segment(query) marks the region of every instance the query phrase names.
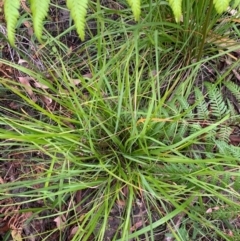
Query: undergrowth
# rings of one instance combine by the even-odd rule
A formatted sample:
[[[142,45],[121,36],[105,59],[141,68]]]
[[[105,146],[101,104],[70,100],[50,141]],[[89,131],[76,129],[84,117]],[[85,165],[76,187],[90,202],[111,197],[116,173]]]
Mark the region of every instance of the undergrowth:
[[[230,65],[222,75],[217,70],[213,81],[207,78],[200,79],[202,68],[212,62],[217,63],[218,59],[230,55],[238,47],[225,45],[221,47],[208,35],[203,38],[194,34],[204,27],[205,20],[193,3],[187,3],[191,14],[180,24],[165,21],[170,10],[166,8],[147,11],[149,6],[143,5],[144,22],[134,25],[125,23],[125,19],[114,21],[103,19],[100,13],[96,11],[98,33],[72,51],[55,38],[48,37],[47,43],[38,53],[39,58],[43,63],[44,68],[40,70],[30,64],[25,67],[6,60],[1,60],[1,64],[9,67],[26,79],[20,83],[14,78],[1,78],[1,84],[6,93],[1,96],[0,138],[1,162],[3,166],[8,162],[21,162],[22,170],[15,180],[1,180],[1,215],[7,220],[14,221],[8,232],[18,230],[20,237],[25,231],[23,222],[37,220],[61,219],[60,226],[39,232],[33,232],[36,240],[51,240],[56,234],[59,240],[151,240],[238,240],[238,228],[234,226],[239,212],[239,170],[240,149],[230,138],[240,118],[236,104],[240,104],[238,83],[228,77],[239,65],[239,59]],[[230,23],[216,27],[217,18],[212,18],[210,22],[216,34],[221,33]],[[7,105],[9,98],[17,104],[17,108],[11,108]],[[110,235],[111,219],[117,224]],[[29,214],[28,218],[19,218],[16,214]],[[54,56],[48,54],[53,45],[55,47]],[[229,101],[229,92],[235,101]],[[9,234],[3,234],[6,241]],[[191,21],[193,15],[196,22]]]
[[[35,34],[39,41],[42,42],[43,21],[48,13],[48,9],[51,1],[49,0],[44,0],[40,2],[36,0],[30,0],[27,4],[29,3],[30,10],[26,4],[26,1],[22,2],[21,0],[4,0],[1,5],[4,5],[4,13],[7,24],[9,42],[14,46],[14,33],[17,21],[20,15],[19,11],[20,5],[29,13],[31,12]],[[83,41],[85,37],[85,25],[87,14],[89,0],[66,0],[66,4],[71,14],[71,16],[75,22],[76,29],[79,36]],[[220,14],[227,10],[230,4],[235,8],[240,6],[239,0],[232,1],[230,0],[220,1],[222,0],[214,0],[209,3],[210,6],[209,9],[212,9],[213,4],[218,13]],[[182,0],[170,0],[163,3],[170,6],[173,12],[176,22],[180,22],[182,15]],[[131,8],[135,21],[139,21],[141,13],[141,6],[142,2],[139,0],[126,0]],[[201,5],[208,4],[207,0],[205,3],[200,3],[199,6],[195,7],[198,11],[201,11]],[[184,11],[189,11],[189,8],[184,9]],[[98,4],[102,3],[98,0],[97,3]]]

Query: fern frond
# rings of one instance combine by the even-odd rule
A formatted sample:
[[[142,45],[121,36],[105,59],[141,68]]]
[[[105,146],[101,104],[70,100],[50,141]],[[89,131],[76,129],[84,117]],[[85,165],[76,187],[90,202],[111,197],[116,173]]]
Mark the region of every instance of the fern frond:
[[[172,143],[173,139],[174,140],[178,126],[178,123],[176,122],[172,122],[174,123],[170,123],[166,128],[165,127],[163,131],[165,135],[165,137],[163,141],[164,142],[168,143]]]
[[[229,112],[231,117],[230,120],[232,124],[240,123],[239,122],[239,117],[238,113],[234,107],[232,102],[228,99],[227,98],[227,103]]]
[[[228,7],[230,2],[230,0],[213,0],[214,5],[216,10],[219,14],[223,13]]]
[[[231,152],[234,158],[235,157],[238,161],[240,158],[240,147],[231,145]]]
[[[238,101],[240,102],[240,93],[239,95],[240,91],[240,86],[236,84],[231,81],[225,81],[224,84],[231,92]]]
[[[224,173],[224,174],[220,176],[220,185],[218,185],[224,188],[228,188],[226,187],[230,184],[228,183],[231,183],[231,176],[229,172],[228,172]]]
[[[240,158],[240,147],[235,146],[231,145],[224,141],[218,140],[216,140],[215,143],[217,147],[219,150],[220,154],[222,154],[222,155],[236,158],[238,161]]]
[[[238,213],[239,213],[239,209],[233,206],[222,206],[222,207],[210,213],[208,213],[208,216],[212,216],[210,217],[214,220],[224,220],[235,219]],[[231,181],[229,178],[229,183],[231,183]],[[234,237],[235,238],[236,238],[235,234]],[[236,240],[239,238],[235,239]]]
[[[12,46],[16,45],[15,44],[15,39],[14,41],[15,35],[15,29],[17,21],[19,17],[20,0],[5,0],[4,3],[4,11],[5,19],[7,23],[7,32],[9,41]]]
[[[88,3],[88,0],[66,0],[67,6],[70,11],[71,17],[73,18],[76,28],[78,34],[81,40],[83,41],[85,37],[85,26]]]
[[[42,1],[36,0],[30,0],[30,8],[32,12],[33,23],[34,31],[39,42],[41,42],[42,33],[43,27],[43,20],[47,15],[50,2],[50,0],[40,0]]]
[[[175,143],[181,141],[185,136],[186,138],[187,132],[189,129],[189,125],[186,123],[181,123],[179,126],[176,134],[174,140]]]
[[[216,146],[218,149],[220,153],[221,154],[227,156],[231,156],[230,149],[230,145],[224,141],[220,140],[216,140],[215,142]]]
[[[164,127],[165,124],[166,126],[166,122],[161,122],[157,123],[154,123],[151,128],[152,128],[152,132],[151,130],[152,136],[153,136],[157,135],[158,137],[162,135],[163,137],[163,133],[161,131]]]
[[[169,4],[172,10],[175,17],[176,22],[179,22],[181,18],[182,12],[182,0],[169,0]]]
[[[212,84],[208,83],[205,83],[206,86],[208,91],[208,95],[210,99],[211,114],[219,119],[221,118],[228,113],[228,109],[226,104],[223,99],[222,94],[217,87]]]
[[[180,104],[180,105],[184,111],[189,110],[189,106],[190,107],[187,99],[183,96],[177,96],[177,100]]]
[[[195,91],[196,101],[198,103],[197,108],[197,115],[199,119],[207,119],[209,118],[209,114],[208,107],[203,94],[202,91],[198,90],[200,89],[196,87],[194,91]]]
[[[138,21],[140,17],[141,11],[141,7],[140,9],[141,4],[141,0],[127,0],[128,3],[132,10],[135,20],[136,21]]]
[[[237,8],[240,9],[240,0],[235,0],[232,6],[233,8]]]
[[[195,172],[199,171],[201,169],[198,165],[192,164],[184,165],[186,164],[176,163],[168,163],[161,166],[161,170],[158,170],[162,173],[169,175],[173,175],[175,179],[176,178],[179,178],[179,175],[189,174]]]
[[[172,101],[168,103],[167,108],[168,106],[168,111],[173,115],[178,115],[179,113],[178,105],[177,107],[174,99],[172,100],[170,100]]]
[[[221,140],[227,143],[228,141],[229,143],[229,138],[231,134],[233,131],[234,130],[230,127],[228,126],[224,126],[220,128],[217,132],[218,141],[219,140]]]
[[[237,176],[234,182],[233,189],[237,191],[239,191],[240,189],[240,176]]]
[[[192,109],[189,104],[187,98],[186,98],[182,96],[177,96],[176,99],[178,105],[180,104],[179,108],[179,112],[185,112],[185,117],[188,118],[193,118],[193,114]]]

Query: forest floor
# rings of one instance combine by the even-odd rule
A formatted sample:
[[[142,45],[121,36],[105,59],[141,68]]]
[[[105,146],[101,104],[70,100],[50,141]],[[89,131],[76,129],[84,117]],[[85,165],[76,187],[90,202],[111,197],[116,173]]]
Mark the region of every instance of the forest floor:
[[[0,240],[9,241],[20,241],[61,240],[65,241],[80,240],[90,241],[95,240],[122,240],[122,236],[129,232],[129,241],[147,240],[168,241],[180,240],[184,241],[191,240],[240,240],[240,211],[237,207],[229,208],[231,202],[240,205],[239,192],[235,191],[240,187],[237,167],[239,159],[237,155],[235,162],[229,156],[229,163],[221,168],[219,163],[209,161],[209,166],[199,169],[193,186],[187,182],[192,174],[186,174],[180,185],[175,189],[177,180],[168,178],[170,174],[165,176],[168,181],[161,185],[154,180],[159,176],[155,172],[151,181],[144,172],[152,167],[153,162],[149,162],[149,166],[143,166],[141,158],[132,172],[136,179],[132,180],[131,171],[127,167],[118,173],[114,168],[124,162],[126,153],[121,154],[112,167],[108,169],[111,152],[121,152],[116,147],[117,140],[111,139],[114,144],[109,145],[109,139],[97,137],[105,128],[93,135],[99,146],[99,152],[106,156],[106,165],[100,171],[101,161],[94,171],[95,160],[91,157],[96,154],[89,151],[89,157],[84,157],[85,137],[82,147],[76,151],[75,146],[79,137],[71,136],[71,145],[64,142],[81,121],[73,121],[75,114],[64,101],[78,88],[82,91],[81,101],[91,102],[89,96],[95,96],[87,84],[83,86],[75,74],[76,69],[80,69],[80,74],[88,81],[95,74],[92,65],[87,63],[89,56],[95,56],[100,47],[91,49],[91,41],[98,33],[98,22],[91,20],[87,22],[88,35],[85,42],[81,42],[73,29],[57,39],[58,45],[53,39],[69,28],[69,12],[62,8],[58,8],[52,4],[45,28],[53,36],[46,46],[38,44],[34,37],[34,33],[31,21],[25,15],[16,34],[16,49],[12,48],[4,37],[6,33],[6,25],[4,19],[0,18],[0,47],[1,51],[0,74],[1,81],[0,92],[1,135],[0,156],[0,186],[2,185],[0,193]],[[202,85],[204,81],[215,84],[216,79],[230,80],[240,90],[240,49],[229,50],[225,45],[225,54],[217,53],[218,57],[203,63],[194,74],[194,81],[191,86],[200,88],[205,96],[208,89]],[[224,105],[220,119],[212,118],[211,124],[220,123],[230,111],[234,112],[235,122],[226,122],[223,140],[237,152],[240,145],[240,99],[223,84],[218,89],[227,107],[229,103],[232,109],[226,110]],[[168,157],[169,153],[173,153],[168,159],[174,161],[175,155],[179,155],[180,161],[184,154],[188,161],[185,165],[194,171],[193,159],[201,158],[207,161],[211,159],[210,152],[217,153],[220,148],[215,144],[211,146],[211,150],[204,149],[202,142],[208,142],[207,132],[196,129],[199,133],[193,148],[186,156],[183,146],[190,142],[183,143],[182,139],[193,136],[191,131],[179,135],[177,149],[168,137],[171,149],[164,152],[163,159]],[[200,181],[205,170],[208,176],[214,165],[219,166],[219,176],[215,184],[210,183],[215,177],[206,176],[207,183],[223,188],[207,194],[212,186],[206,187],[199,197],[195,188]],[[111,89],[115,82],[107,82],[109,93],[101,93],[103,100],[108,99],[110,108],[106,113],[106,117],[117,101],[124,101],[124,93],[111,99]],[[63,82],[56,82],[58,71],[51,72],[51,67],[56,63],[55,67],[60,73],[64,68],[72,82],[70,88],[66,87]],[[109,25],[122,21],[116,12],[123,7],[110,0],[111,6],[106,5],[112,12]],[[77,170],[77,159],[82,157],[91,159],[86,167],[86,175]],[[199,109],[192,107],[197,101],[191,90],[185,102],[196,116]],[[155,87],[144,84],[149,90],[144,88],[135,96],[144,96],[139,108],[148,100],[148,93]],[[167,190],[167,194],[155,202],[151,202],[150,194],[155,196],[157,188]],[[74,179],[82,186],[81,175],[90,180],[86,187],[78,188],[70,179]],[[163,82],[160,95],[166,94],[168,87],[173,91],[180,84],[166,87],[169,83]],[[149,116],[140,111],[138,124],[145,124]],[[35,78],[40,72],[51,84],[42,84]],[[199,120],[195,118],[202,129],[210,127],[208,120]],[[38,129],[29,125],[31,121],[42,126],[42,136],[38,135]],[[66,157],[62,148],[69,151],[69,158],[75,157],[72,163],[63,161]],[[191,221],[190,209],[199,210],[200,215]],[[197,221],[203,217],[207,219],[209,226],[203,228]],[[66,137],[59,140],[55,131],[60,122],[59,133],[65,133]],[[140,144],[133,142],[130,149],[139,145],[143,149],[150,138]],[[149,188],[146,197],[140,183],[139,178]],[[188,79],[194,67],[185,70],[183,78]],[[109,41],[122,41],[121,36],[115,33]],[[211,95],[205,99],[208,104],[207,111],[211,112]],[[183,171],[176,162],[176,176]],[[154,153],[155,144],[151,144],[148,152]],[[104,185],[109,189],[107,194],[101,194]],[[139,149],[136,149],[131,160],[140,154]],[[105,179],[104,172],[117,179]],[[226,181],[222,179],[224,171],[229,172]],[[159,127],[153,126],[151,130],[154,136]],[[130,29],[135,23],[131,20],[126,23]],[[166,165],[158,164],[154,168],[164,169]],[[57,1],[57,6],[64,6],[65,1]],[[145,73],[139,65],[139,72],[145,76],[150,73]],[[187,84],[180,88],[183,92],[189,88]],[[209,223],[216,222],[217,232]],[[185,63],[178,63],[181,70],[185,68]],[[61,113],[63,119],[55,117],[55,113]],[[213,193],[220,199],[219,203],[212,197]],[[218,129],[217,141],[221,140],[221,134]],[[106,107],[100,105],[99,109],[104,113]],[[71,186],[71,190],[65,194],[66,186]],[[54,86],[58,86],[59,93],[54,92]],[[54,152],[56,161],[52,162],[51,158]],[[176,64],[171,70],[175,71],[179,68]],[[40,141],[35,144],[35,149],[31,146],[36,140]],[[153,68],[151,74],[155,75],[157,70]],[[126,137],[119,132],[123,142]],[[93,227],[89,223],[88,218],[94,222]],[[138,176],[138,169],[145,174]],[[129,67],[129,75],[135,72]],[[134,136],[128,133],[130,142]],[[223,194],[229,190],[232,196]],[[172,120],[166,117],[165,121],[170,123]],[[123,125],[123,131],[127,131],[128,127]],[[132,33],[123,33],[129,38]],[[174,112],[174,107],[169,105],[169,109]],[[24,141],[24,132],[29,134]],[[182,109],[181,115],[189,111]],[[169,96],[169,102],[176,97]],[[175,106],[181,106],[180,100]],[[71,170],[65,173],[63,168]],[[142,59],[147,58],[147,51]],[[95,83],[101,82],[97,77]],[[45,115],[51,120],[47,122]],[[147,184],[152,182],[152,188]],[[94,108],[89,107],[90,113]],[[96,91],[93,84],[92,91]],[[16,119],[20,122],[11,122]],[[161,124],[162,120],[155,121]],[[195,64],[190,61],[188,65]],[[27,73],[23,68],[29,69]],[[130,86],[130,92],[134,93]],[[115,189],[119,190],[115,195]],[[218,191],[222,196],[218,197]],[[107,121],[111,122],[110,116]],[[132,195],[132,199],[127,198]],[[84,45],[88,46],[85,50]]]

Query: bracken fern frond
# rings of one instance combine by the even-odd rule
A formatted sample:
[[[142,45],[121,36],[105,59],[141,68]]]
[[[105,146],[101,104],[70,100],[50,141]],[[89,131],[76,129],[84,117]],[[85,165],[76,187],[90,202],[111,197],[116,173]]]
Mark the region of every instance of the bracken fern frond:
[[[127,1],[131,8],[134,16],[135,20],[138,21],[140,17],[141,10],[140,5],[141,7],[141,0],[127,0]]]
[[[36,0],[30,0],[30,6],[32,13],[33,23],[34,29],[37,39],[38,39],[40,43],[41,41],[43,26],[43,20],[47,15],[50,2],[50,0],[40,0],[42,1]]]
[[[215,140],[215,144],[218,149],[220,153],[220,154],[230,157],[236,158],[236,160],[239,160],[240,156],[240,147],[234,146],[230,144],[227,143],[227,142],[220,140]]]
[[[179,22],[182,14],[182,0],[169,0],[169,4],[172,10],[175,17],[176,22]]]
[[[227,114],[229,112],[227,106],[224,101],[223,98],[223,97],[220,91],[217,87],[212,84],[206,82],[205,85],[207,87],[208,93],[208,97],[210,98],[211,112],[212,115],[220,119],[221,118]]]
[[[214,5],[216,10],[219,14],[223,13],[228,7],[230,2],[230,0],[213,0]]]
[[[84,32],[85,26],[86,16],[87,12],[88,0],[68,0],[66,1],[68,9],[70,10],[71,16],[73,18],[76,28],[78,34],[81,40],[84,40],[85,36],[85,30]]]
[[[240,189],[240,176],[237,176],[234,182],[233,188],[235,189],[233,190],[239,191]]]
[[[85,31],[84,33],[86,19],[88,0],[66,0],[67,6],[75,23],[76,28],[80,38],[83,40],[85,36]],[[47,14],[50,0],[29,0],[32,13],[33,17],[33,22],[35,33],[39,41],[41,41],[42,30],[43,28],[42,23]],[[11,45],[14,45],[14,32],[17,20],[19,16],[19,10],[21,0],[3,0],[4,4],[4,11],[6,22],[7,22],[8,38]],[[173,12],[176,21],[179,22],[181,18],[182,12],[182,0],[168,0],[170,6]],[[141,0],[126,0],[130,6],[132,10],[135,20],[138,21],[140,17],[141,9]],[[221,13],[227,9],[231,0],[213,0],[214,5],[218,13]],[[240,8],[240,0],[234,0],[232,6]]]
[[[15,44],[14,42],[15,33],[15,29],[16,25],[19,15],[19,10],[18,10],[20,7],[20,0],[5,0],[4,3],[4,13],[7,24],[8,36],[9,41],[12,46],[16,45]]]
[[[236,8],[240,9],[240,0],[235,0],[232,7],[235,8]]]
[[[239,96],[240,90],[240,86],[231,81],[225,81],[224,84],[231,92],[238,101],[240,102],[240,94]]]
[[[229,138],[232,132],[233,132],[233,128],[223,125],[225,126],[220,127],[217,133],[218,140],[220,140],[221,142],[221,140],[226,142],[226,143],[230,141]]]
[[[208,107],[203,94],[202,91],[198,90],[200,89],[196,87],[194,90],[195,92],[196,99],[198,103],[197,108],[197,115],[199,119],[207,119],[209,118],[209,114]]]

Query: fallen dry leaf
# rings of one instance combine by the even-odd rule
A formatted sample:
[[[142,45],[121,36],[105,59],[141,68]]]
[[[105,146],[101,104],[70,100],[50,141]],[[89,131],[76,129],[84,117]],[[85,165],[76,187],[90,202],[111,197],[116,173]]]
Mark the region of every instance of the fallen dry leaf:
[[[218,206],[211,208],[207,209],[206,213],[212,213],[214,209],[215,212],[216,211],[220,209],[220,207],[219,206]],[[225,207],[223,206],[221,207],[223,209]]]
[[[69,79],[70,83],[74,85],[75,86],[81,83],[81,80],[79,79],[70,79],[70,81]],[[88,74],[84,74],[82,77],[85,79],[89,79],[92,78],[92,74],[90,73],[86,73]]]
[[[37,80],[31,79],[34,81],[33,85],[37,88],[46,89],[50,88],[49,87],[43,84],[36,81]]]
[[[210,209],[207,209],[206,213],[212,213],[213,209],[212,211],[212,208],[208,208]]]
[[[231,237],[234,237],[234,235],[232,231],[231,230],[227,230],[227,234]]]
[[[28,64],[28,62],[27,61],[23,59],[19,59],[18,62],[18,64],[22,65],[23,64]]]
[[[66,219],[64,215],[62,215],[58,216],[58,217],[54,219],[54,223],[55,222],[58,229],[61,230],[65,228]]]
[[[41,99],[46,105],[48,107],[51,105],[52,101],[53,100],[49,97],[45,96],[40,96]]]
[[[79,228],[80,227],[76,226],[72,228],[70,233],[70,237],[72,237],[76,234],[79,229]]]
[[[134,231],[143,226],[143,220],[141,220],[137,222],[130,228],[130,231]]]
[[[85,232],[81,226],[76,226],[72,227],[72,228],[70,232],[70,235],[69,235],[71,239],[76,233],[83,232]]]
[[[33,79],[30,77],[18,77],[19,81],[24,87],[31,98],[34,94],[33,95],[33,91],[32,88],[30,84],[30,81]]]
[[[22,241],[22,239],[21,232],[19,230],[15,229],[11,231],[11,235],[13,239],[13,241]]]

